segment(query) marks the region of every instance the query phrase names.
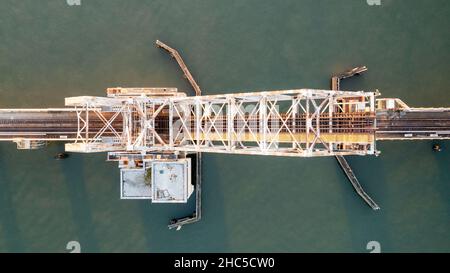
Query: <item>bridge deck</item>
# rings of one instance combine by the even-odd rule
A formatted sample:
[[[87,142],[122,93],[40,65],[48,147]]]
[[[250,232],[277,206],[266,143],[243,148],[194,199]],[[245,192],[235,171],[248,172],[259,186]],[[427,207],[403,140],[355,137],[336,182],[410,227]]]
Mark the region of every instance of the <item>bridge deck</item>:
[[[390,111],[385,110],[381,111],[377,111],[377,123],[376,140],[391,140],[414,139],[425,139],[450,138],[450,109],[434,110],[423,108],[417,108],[412,110]]]
[[[16,111],[0,110],[0,141],[11,140],[17,138],[59,141],[68,141],[76,138],[78,129],[78,120],[76,111],[56,110],[49,110],[43,109],[40,111],[22,109]],[[92,131],[89,135],[92,136],[105,125],[103,122],[95,113],[89,113],[89,126]],[[121,118],[119,117],[112,123],[117,132],[121,132],[123,126]],[[110,117],[113,113],[102,113],[106,118]],[[112,133],[107,131],[103,134],[106,136]]]
[[[334,119],[333,128],[324,127],[322,134],[324,140],[331,142],[364,142],[371,141],[375,132],[375,140],[385,140],[450,138],[450,111],[446,110],[440,111],[431,111],[424,108],[412,111],[376,111],[376,128],[373,127],[373,117],[367,117],[362,122],[351,117],[343,119],[339,123]],[[23,109],[19,112],[0,110],[0,140],[9,140],[13,138],[47,138],[51,140],[63,140],[75,138],[78,130],[78,121],[76,112],[66,111],[57,111],[53,110],[46,112],[27,111]],[[277,137],[278,142],[290,142],[294,136],[299,141],[306,141],[305,125],[300,121],[293,123],[290,119],[287,123],[294,134],[288,133],[286,128],[282,128]],[[93,133],[101,129],[104,124],[93,112],[89,114],[89,127]],[[210,136],[211,139],[227,139],[226,129],[227,123],[219,118],[214,125],[222,128],[224,133],[220,134],[215,133]],[[168,129],[167,119],[162,118],[156,122],[158,132],[163,135]],[[253,135],[243,130],[241,137],[242,141],[258,141],[258,135]],[[123,123],[120,115],[112,124],[117,132],[122,132]],[[110,117],[112,113],[104,112],[105,117]],[[324,117],[323,122],[327,122],[329,117]],[[109,135],[107,130],[104,135]],[[333,130],[331,134],[328,129]]]

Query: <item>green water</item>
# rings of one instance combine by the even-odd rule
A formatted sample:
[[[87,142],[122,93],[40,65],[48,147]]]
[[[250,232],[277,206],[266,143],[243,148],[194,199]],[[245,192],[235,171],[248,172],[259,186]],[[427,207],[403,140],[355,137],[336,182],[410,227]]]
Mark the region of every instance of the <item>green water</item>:
[[[450,106],[449,78],[450,48],[450,0],[381,0],[381,6],[368,6],[365,0],[207,1],[82,0],[81,6],[68,6],[65,0],[33,1],[0,0],[0,107],[62,107],[65,97],[81,95],[104,95],[105,88],[119,86],[171,86],[193,93],[175,63],[163,52],[154,47],[154,40],[159,39],[178,49],[206,94],[230,92],[298,88],[329,88],[329,75],[357,65],[367,65],[370,71],[362,77],[344,82],[342,89],[371,91],[378,88],[384,97],[399,97],[412,106]],[[313,158],[309,159],[204,154],[203,219],[197,224],[186,226],[178,232],[166,228],[169,219],[191,213],[194,208],[193,197],[187,205],[153,205],[146,201],[119,200],[119,172],[116,164],[105,162],[105,154],[73,154],[65,161],[55,161],[52,157],[64,147],[55,143],[40,151],[17,151],[13,143],[0,143],[0,252],[66,252],[67,241],[79,240],[83,252],[309,252],[367,252],[366,243],[373,240],[380,242],[382,252],[450,252],[450,142],[441,142],[444,152],[432,153],[430,141],[414,142],[378,142],[381,157],[348,157],[349,161],[366,190],[381,207],[381,211],[374,212],[358,197],[333,158]]]

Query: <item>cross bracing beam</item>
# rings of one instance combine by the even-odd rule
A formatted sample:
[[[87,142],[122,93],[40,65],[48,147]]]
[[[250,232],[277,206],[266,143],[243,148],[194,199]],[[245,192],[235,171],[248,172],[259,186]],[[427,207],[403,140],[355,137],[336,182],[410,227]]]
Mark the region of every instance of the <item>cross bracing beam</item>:
[[[169,122],[169,144],[152,148],[166,150],[250,154],[298,156],[314,156],[344,154],[367,154],[373,152],[374,140],[374,124],[373,101],[374,92],[354,92],[302,89],[298,90],[274,91],[177,98],[169,98],[169,107],[171,118]],[[354,106],[358,106],[354,113],[347,113],[350,129],[343,124],[333,124],[334,121],[340,122],[339,117],[345,109]],[[363,121],[351,123],[359,118]]]
[[[340,154],[367,154],[373,152],[374,142],[374,92],[357,92],[303,89],[296,90],[271,91],[188,97],[180,96],[167,96],[149,97],[145,96],[104,98],[84,97],[69,99],[77,108],[78,125],[77,143],[99,147],[105,147],[104,133],[108,132],[108,141],[119,150],[137,151],[208,152],[246,154],[301,156],[320,156]],[[102,128],[93,132],[89,128],[89,112],[94,112],[104,124]],[[112,124],[119,116],[124,127],[117,130]],[[106,118],[102,115],[102,111],[114,112]]]

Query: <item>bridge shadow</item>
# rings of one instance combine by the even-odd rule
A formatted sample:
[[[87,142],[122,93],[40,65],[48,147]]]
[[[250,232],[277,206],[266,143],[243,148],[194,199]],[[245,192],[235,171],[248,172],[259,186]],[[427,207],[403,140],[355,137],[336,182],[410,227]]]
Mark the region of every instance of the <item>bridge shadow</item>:
[[[0,166],[2,166],[0,169],[0,219],[2,234],[7,250],[0,250],[2,252],[25,252],[26,250],[17,221],[17,215],[13,200],[13,193],[10,186],[13,181],[10,171],[8,159],[8,155],[11,149],[10,147],[4,147],[7,145],[3,143],[0,146]]]
[[[84,165],[85,163],[83,159],[84,154],[70,154],[69,158],[66,159],[59,162],[60,163],[64,181],[66,184],[71,210],[73,221],[76,225],[75,229],[78,237],[73,239],[79,241],[82,247],[82,252],[98,252],[99,250],[97,239],[95,235],[95,227],[92,218],[92,208],[88,196],[86,188],[86,184],[88,181],[84,175]],[[62,152],[63,147],[61,149]]]

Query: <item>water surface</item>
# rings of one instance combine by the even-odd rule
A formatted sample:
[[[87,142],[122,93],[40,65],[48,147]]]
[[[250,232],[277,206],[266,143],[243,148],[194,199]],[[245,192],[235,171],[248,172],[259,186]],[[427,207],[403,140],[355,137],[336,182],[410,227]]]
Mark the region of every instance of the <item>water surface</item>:
[[[365,0],[205,1],[82,0],[81,6],[68,6],[65,0],[37,1],[0,0],[0,107],[62,107],[67,96],[88,95],[103,96],[106,87],[169,86],[192,92],[175,63],[163,52],[154,47],[154,40],[159,39],[178,49],[206,94],[296,88],[328,88],[330,75],[357,65],[367,65],[370,71],[362,77],[343,82],[343,89],[371,91],[378,88],[384,97],[399,97],[412,106],[450,106],[449,50],[450,2],[446,0],[381,0],[382,6],[368,6]],[[176,232],[166,228],[169,219],[191,213],[194,207],[193,197],[187,205],[151,204],[147,201],[119,200],[119,171],[116,164],[105,162],[106,154],[73,154],[65,161],[55,161],[52,157],[64,147],[55,143],[40,151],[17,151],[13,143],[0,143],[0,252],[66,252],[67,241],[78,240],[85,252],[364,252],[368,241],[377,240],[384,252],[450,252],[450,170],[450,142],[441,142],[444,152],[432,153],[430,141],[417,142],[379,142],[377,148],[383,152],[379,157],[349,157],[349,161],[366,190],[381,207],[381,211],[373,212],[356,194],[333,158],[287,158],[228,155],[204,155],[203,220]]]

